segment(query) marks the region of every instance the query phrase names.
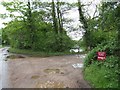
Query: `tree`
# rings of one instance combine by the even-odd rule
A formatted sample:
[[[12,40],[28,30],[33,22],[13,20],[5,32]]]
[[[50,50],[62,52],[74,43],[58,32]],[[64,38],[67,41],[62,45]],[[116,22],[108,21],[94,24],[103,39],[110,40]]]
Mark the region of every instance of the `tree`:
[[[54,0],[52,0],[52,14],[53,20],[54,30],[56,33],[57,35],[58,33],[58,27],[56,15],[55,4]]]
[[[83,6],[81,4],[80,0],[78,0],[78,8],[79,14],[79,18],[80,24],[81,22],[83,26],[81,27],[85,30],[84,37],[84,38],[87,48],[89,47],[89,37],[90,33],[88,29],[88,26],[87,21],[84,15],[82,8]]]
[[[62,22],[61,18],[62,19],[60,15],[61,11],[60,13],[60,9],[58,9],[59,11],[59,16],[60,16],[58,19],[57,11],[57,5],[54,1],[51,3],[43,2],[34,3],[36,2],[30,2],[30,0],[28,0],[28,2],[27,3],[19,2],[19,1],[7,3],[5,1],[3,4],[7,9],[8,11],[12,13],[15,12],[19,12],[19,16],[12,14],[13,18],[13,20],[7,24],[3,31],[5,31],[3,35],[7,35],[4,37],[7,37],[10,42],[10,44],[13,48],[24,49],[36,50],[41,51],[50,52],[54,51],[54,52],[58,51],[57,52],[61,51],[60,52],[68,50],[72,47],[73,44],[71,39],[65,34],[67,33],[62,34],[58,32],[60,32],[60,28],[62,27],[63,32],[65,32],[65,30],[62,25],[61,27]],[[53,27],[55,28],[52,28],[52,24],[50,19],[53,17]],[[17,8],[12,8],[15,7]]]
[[[26,25],[27,23],[27,29],[28,29],[30,33],[29,32],[30,36],[29,40],[30,39],[29,41],[31,41],[29,45],[30,48],[32,48],[33,43],[34,45],[35,35],[35,31],[34,26],[35,28],[32,15],[31,3],[30,0],[28,0],[27,5],[28,9],[27,7],[26,17],[27,15],[27,20]]]
[[[70,10],[72,7],[73,9],[72,4],[67,3],[63,2],[62,2],[59,0],[56,1],[58,2],[54,2],[54,0],[52,0],[52,17],[54,30],[56,33],[56,45],[57,43],[59,48],[60,46],[61,49],[58,50],[62,51],[62,46],[63,48],[64,46],[63,40],[64,42],[63,38],[64,40],[64,36],[66,33],[64,32],[66,32],[63,26],[64,24],[65,23],[71,21],[69,19],[67,22],[67,19],[64,19],[63,15],[67,12],[66,11]]]

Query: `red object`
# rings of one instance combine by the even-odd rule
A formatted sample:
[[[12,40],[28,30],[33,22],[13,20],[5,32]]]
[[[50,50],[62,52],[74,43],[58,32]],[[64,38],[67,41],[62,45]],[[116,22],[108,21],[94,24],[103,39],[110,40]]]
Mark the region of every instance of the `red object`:
[[[97,59],[100,60],[105,60],[106,58],[106,52],[97,52]]]

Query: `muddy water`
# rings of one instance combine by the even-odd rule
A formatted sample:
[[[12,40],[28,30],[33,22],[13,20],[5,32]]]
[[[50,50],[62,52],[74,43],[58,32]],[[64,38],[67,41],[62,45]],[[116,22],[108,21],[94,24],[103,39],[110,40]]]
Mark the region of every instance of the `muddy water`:
[[[37,82],[36,87],[37,88],[65,88],[63,83],[60,82],[48,81],[44,83]]]
[[[16,56],[11,56],[8,61],[4,60],[7,52],[6,53],[6,49],[2,50],[0,50],[1,51],[5,51],[0,53],[4,54],[5,54],[5,55],[1,55],[0,57],[2,57],[1,61],[2,67],[2,71],[0,74],[2,77],[2,87],[5,88],[67,88],[65,87],[74,88],[90,88],[90,87],[87,83],[83,78],[82,72],[82,68],[75,68],[71,65],[78,63],[83,63],[83,58],[85,57],[82,55],[78,55],[62,56],[58,56],[42,58],[38,57],[25,57],[27,58]],[[0,80],[1,82],[1,78],[0,76]]]
[[[0,90],[2,87],[2,53],[0,48]]]
[[[4,47],[6,48],[1,48],[0,51],[0,88],[6,88],[10,86],[11,86],[9,82],[9,78],[8,69],[8,65],[6,61],[8,60],[6,58],[9,54],[7,50],[10,48],[8,47]]]
[[[44,72],[50,74],[55,74],[60,72],[60,69],[45,69]]]
[[[12,83],[11,87],[16,88],[67,88],[65,87],[74,88],[89,88],[89,86],[84,79],[82,73],[82,68],[76,67],[78,68],[74,68],[72,65],[79,63],[83,64],[83,56],[79,55],[68,55],[66,56],[61,56],[47,57],[43,58],[37,57],[32,57],[20,58],[12,59],[7,61],[9,65],[10,79],[11,83]]]

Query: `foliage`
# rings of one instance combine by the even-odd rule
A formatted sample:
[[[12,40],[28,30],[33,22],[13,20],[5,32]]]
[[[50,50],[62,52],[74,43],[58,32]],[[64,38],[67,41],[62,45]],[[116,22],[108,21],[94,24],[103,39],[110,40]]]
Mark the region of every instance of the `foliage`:
[[[110,41],[114,40],[114,39],[116,36],[116,31],[112,31],[106,32],[102,30],[95,30],[94,32],[94,30],[90,32],[90,34],[89,39],[90,37],[89,42],[89,46],[92,48],[96,47],[97,45],[102,43],[103,42],[108,41],[112,40]]]
[[[22,49],[10,48],[9,50],[11,53],[22,54],[34,57],[44,57],[55,56],[66,55],[77,54],[73,52],[65,52],[67,51],[63,52],[50,52],[38,51],[30,50]]]
[[[80,40],[76,42],[79,47],[84,51],[86,51],[86,49],[87,49],[85,40],[83,38],[81,39]]]
[[[89,83],[90,83],[92,87],[99,88],[117,88],[119,87],[118,83],[119,85],[119,79],[118,81],[119,76],[118,69],[118,64],[117,66],[113,65],[112,61],[113,62],[118,61],[118,58],[113,56],[110,56],[109,58],[108,56],[105,62],[97,62],[96,60],[96,64],[94,61],[94,64],[90,65],[89,67],[85,68],[84,72],[84,76],[87,81],[89,81]],[[111,64],[110,64],[107,62],[111,62]],[[100,63],[100,67],[99,65]]]
[[[85,59],[84,68],[85,79],[89,81],[94,86],[98,88],[118,88],[118,77],[120,73],[119,68],[118,70],[118,66],[119,58],[115,56],[115,49],[116,45],[115,42],[108,42],[108,44],[105,43],[107,42],[103,43],[98,46],[91,51],[89,53]],[[105,61],[98,61],[97,58],[97,52],[99,51],[105,51],[107,53],[107,57]],[[94,78],[90,78],[92,77],[94,76]],[[99,79],[100,78],[102,79]]]
[[[28,29],[24,27],[25,23],[21,21],[11,21],[13,22],[9,23],[5,29],[3,29],[3,35],[4,39],[2,40],[7,40],[4,38],[7,38],[10,43],[11,47],[15,48],[24,49],[30,49],[38,51],[45,51],[49,52],[54,51],[52,52],[57,51],[62,51],[69,50],[73,45],[72,40],[65,34],[64,33],[62,37],[61,37],[55,34],[53,30],[52,32],[52,25],[49,23],[47,23],[43,22],[39,23],[39,28],[38,26],[34,34],[35,35],[34,37],[34,41],[32,45],[33,46],[29,46],[31,45],[30,43],[30,39],[29,30],[26,30]],[[60,39],[62,39],[62,43],[60,43]],[[31,47],[33,48],[30,48]]]
[[[120,15],[117,13],[119,10],[120,4],[115,2],[109,2],[107,3],[103,3],[101,7],[100,8],[101,11],[98,19],[93,20],[89,20],[89,23],[92,22],[92,26],[89,27],[90,34],[90,38],[89,42],[91,46],[89,46],[94,48],[88,53],[88,54],[85,59],[84,66],[84,71],[85,79],[89,81],[92,85],[93,86],[99,88],[119,88],[119,80],[118,80],[120,73],[119,67],[118,66],[120,62],[120,56],[119,50],[120,50],[119,46],[120,46],[118,43],[119,43],[119,29],[120,31],[119,25],[120,27],[119,23],[120,17],[116,15]],[[97,53],[98,51],[102,51],[106,52],[107,56],[105,60],[103,61],[98,61],[97,58]],[[91,40],[91,44],[90,42]]]
[[[2,45],[2,29],[0,29],[0,45]]]
[[[43,2],[44,3],[40,2],[37,3],[33,2],[28,2],[26,3],[17,1],[15,2],[3,2],[2,5],[11,13],[8,17],[12,14],[13,21],[9,22],[3,30],[3,42],[10,44],[10,45],[12,48],[21,49],[27,49],[36,51],[53,52],[60,52],[69,51],[73,44],[72,40],[67,36],[65,29],[61,25],[61,29],[59,28],[59,32],[62,30],[62,33],[57,33],[55,33],[55,31],[51,22],[50,19],[52,15],[51,10],[52,10],[51,5],[51,3]],[[60,20],[60,24],[63,24],[62,17],[59,12],[59,16],[61,17],[54,17]],[[64,10],[60,8],[61,4],[62,6],[62,7],[66,4],[64,3],[59,2],[59,8],[58,11],[62,10]],[[18,16],[14,15],[15,12],[18,12],[19,14]],[[58,24],[58,21],[54,23]],[[45,18],[49,18],[49,20],[47,19]],[[54,8],[56,8],[55,5]],[[58,26],[60,26],[59,24]]]
[[[9,45],[10,43],[7,35],[7,31],[3,30],[6,28],[0,30],[2,31],[1,37],[2,35],[1,42],[2,40],[2,45]]]
[[[107,56],[115,55],[116,41],[107,41],[109,42],[105,42],[101,44],[100,44],[91,51],[89,52],[85,59],[85,65],[84,63],[85,67],[86,67],[92,64],[92,62],[97,62],[95,61],[97,58],[97,53],[98,51],[102,51],[106,52]]]

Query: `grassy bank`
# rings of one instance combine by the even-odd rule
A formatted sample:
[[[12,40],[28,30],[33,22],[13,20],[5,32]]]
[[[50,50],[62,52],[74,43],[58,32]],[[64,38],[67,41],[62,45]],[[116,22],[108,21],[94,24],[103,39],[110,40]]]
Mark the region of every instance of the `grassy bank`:
[[[105,67],[101,67],[101,68],[95,65],[91,65],[90,67],[86,68],[84,73],[85,77],[84,75],[85,79],[86,80],[90,83],[92,87],[97,88],[118,88],[118,80],[114,78],[119,78],[115,76],[117,75],[114,73],[113,74],[114,70],[109,69]],[[109,71],[110,74],[106,73]],[[111,77],[112,78],[109,77],[110,75]]]
[[[76,52],[45,52],[35,51],[29,50],[25,50],[19,49],[11,48],[8,50],[12,53],[21,54],[33,56],[38,57],[43,57],[56,56],[68,55],[77,54],[85,54],[87,52],[74,53]]]
[[[120,59],[116,54],[116,47],[115,42],[111,43],[112,42],[105,42],[107,43],[103,43],[99,45],[90,51],[87,55],[85,59],[84,66],[84,77],[91,85],[92,86],[96,88],[116,88],[115,90],[119,88],[119,90],[120,90],[120,88],[119,83],[120,85],[119,79],[120,71],[119,67]],[[97,60],[97,53],[98,51],[105,52],[106,52],[106,59],[103,61],[101,61]]]
[[[108,57],[104,62],[100,61],[94,60],[96,62],[94,62],[90,65],[85,68],[84,71],[84,76],[85,80],[86,80],[90,83],[92,87],[97,88],[116,88],[116,89],[120,88],[119,85],[120,84],[119,81],[119,74],[118,65],[116,64],[117,58],[115,57]]]

